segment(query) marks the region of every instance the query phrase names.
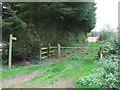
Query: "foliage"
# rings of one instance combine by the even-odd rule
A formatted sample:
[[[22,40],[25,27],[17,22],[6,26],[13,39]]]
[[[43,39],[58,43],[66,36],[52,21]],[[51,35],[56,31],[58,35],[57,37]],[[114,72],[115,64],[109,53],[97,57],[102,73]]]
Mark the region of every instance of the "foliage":
[[[114,54],[112,55],[118,55],[119,50],[118,49],[118,40],[117,39],[113,40],[115,39],[110,39],[112,40],[100,42],[100,47],[102,47],[102,49],[101,49],[103,52],[103,54],[105,58],[109,56],[108,55]],[[104,43],[104,44],[103,45],[103,43]]]
[[[59,2],[61,3],[53,2],[49,2],[43,3],[45,2],[35,3],[22,3],[18,2],[14,3],[8,3],[6,2],[2,5],[7,8],[3,8],[3,13],[2,11],[3,17],[3,22],[2,20],[3,26],[3,42],[9,43],[8,42],[9,34],[12,33],[16,38],[17,36],[17,41],[14,42],[13,53],[14,51],[14,59],[19,59],[21,58],[25,60],[29,60],[34,58],[34,57],[39,55],[39,48],[43,46],[47,46],[50,42],[51,45],[55,45],[59,43],[62,45],[65,45],[63,44],[74,46],[76,43],[76,46],[78,41],[74,40],[76,39],[70,40],[69,41],[70,37],[68,37],[68,32],[71,33],[75,33],[74,37],[78,32],[80,33],[84,32],[83,34],[85,35],[79,39],[81,40],[85,37],[86,33],[93,29],[95,25],[95,12],[96,8],[94,6],[96,5],[92,2],[87,2],[81,3],[83,2],[77,3],[71,3]],[[84,40],[77,45],[79,45],[83,42],[84,44]],[[77,34],[76,38],[77,40],[79,36]],[[74,44],[70,44],[73,40],[74,42]],[[67,41],[68,39],[68,43]]]
[[[95,85],[95,87],[110,88],[120,88],[118,84],[119,84],[120,74],[119,76],[118,63],[120,58],[118,54],[118,49],[116,49],[117,44],[118,46],[118,41],[113,41],[112,43],[110,42],[105,43],[109,45],[110,46],[106,48],[106,47],[102,50],[104,50],[103,55],[104,53],[104,57],[98,61],[96,61],[96,65],[97,63],[100,68],[96,69],[96,73],[97,71],[96,75],[98,75],[97,77],[93,74],[92,74],[89,76],[80,78],[77,83],[80,85],[78,86],[83,86],[81,85],[85,86],[88,85],[92,87],[94,87]],[[97,84],[94,83],[98,82],[97,83]]]
[[[49,60],[47,59],[40,60],[36,59],[32,59],[31,62],[33,65],[41,65],[47,62]]]
[[[65,45],[70,46],[86,46],[87,44],[87,40],[86,42],[87,37],[86,36],[83,32],[80,32],[76,34],[72,33],[68,33],[68,37],[69,36],[66,41],[68,42],[65,42]]]
[[[3,61],[2,59],[2,66],[7,65],[8,67],[8,59],[4,59]]]
[[[96,72],[99,72],[96,74],[92,74],[88,76],[80,78],[77,82],[79,85],[80,86],[90,86],[94,88],[96,87],[109,88],[118,88],[119,79],[120,75],[119,77],[118,66],[118,60],[117,58],[111,59],[111,55],[108,59],[102,59],[98,61],[95,62],[101,67],[98,69],[96,69]]]
[[[87,87],[96,88],[100,88],[99,83],[100,85],[100,79],[97,78],[101,77],[97,74],[91,74],[93,75],[85,76],[83,77],[78,80],[77,83],[79,86],[80,87]]]
[[[3,16],[4,14],[3,21],[3,34],[4,38],[3,36],[3,41],[7,41],[8,44],[9,33],[10,34],[11,33],[17,37],[17,42],[15,42],[13,47],[14,55],[15,56],[18,58],[16,59],[20,58],[21,55],[24,60],[25,57],[29,57],[27,56],[32,53],[33,46],[31,46],[36,44],[31,40],[35,38],[33,37],[31,37],[30,30],[29,28],[26,28],[30,26],[28,25],[27,24],[27,23],[22,20],[17,14],[17,10],[16,13],[13,8],[12,10],[12,4],[8,5],[10,4],[6,3],[5,4],[7,8],[8,9],[3,10]],[[34,34],[34,32],[31,33]],[[35,50],[37,48],[36,46]],[[25,48],[26,47],[28,48]]]
[[[111,29],[110,25],[105,25],[100,33],[100,36],[99,40],[102,41],[108,41],[112,39],[117,39],[118,37],[118,36],[117,32],[114,32],[112,28]]]
[[[112,57],[114,56],[109,56],[108,59],[104,59],[100,60],[98,64],[101,68],[101,70],[97,70],[101,73],[102,73],[101,78],[102,81],[101,86],[107,88],[118,88],[119,76],[120,78],[118,70],[118,56],[115,57],[114,55],[115,58]]]
[[[118,45],[119,46],[118,36],[117,32],[113,32],[112,29],[109,25],[106,25],[103,30],[102,32],[101,30],[100,39],[102,41],[99,42],[101,49],[103,52],[104,57],[106,58],[110,55],[113,54],[114,55],[118,55],[119,49]]]
[[[91,31],[91,34],[88,36],[93,37],[99,37],[99,35],[100,33],[96,31]]]
[[[2,65],[8,65],[8,57],[9,59],[8,54],[9,54],[8,49],[9,51],[8,45],[3,45],[3,49],[2,47],[3,50],[1,52],[2,56],[1,54],[2,60]]]

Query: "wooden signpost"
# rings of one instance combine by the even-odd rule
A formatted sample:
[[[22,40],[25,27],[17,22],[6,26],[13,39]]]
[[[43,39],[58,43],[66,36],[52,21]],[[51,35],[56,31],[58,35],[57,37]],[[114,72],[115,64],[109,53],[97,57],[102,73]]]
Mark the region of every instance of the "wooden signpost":
[[[9,43],[9,67],[11,70],[11,66],[12,56],[12,40],[17,40],[17,38],[12,36],[12,34],[10,34]]]

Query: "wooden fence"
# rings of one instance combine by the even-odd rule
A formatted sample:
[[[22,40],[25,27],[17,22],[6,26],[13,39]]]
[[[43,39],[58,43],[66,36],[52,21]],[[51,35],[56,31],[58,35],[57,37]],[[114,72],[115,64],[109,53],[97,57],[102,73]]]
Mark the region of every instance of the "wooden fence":
[[[48,58],[52,56],[57,56],[59,59],[61,55],[61,49],[94,49],[98,50],[100,48],[96,48],[82,47],[66,47],[62,46],[59,44],[55,47],[56,46],[51,46],[49,43],[48,47],[44,47],[40,48],[40,60],[43,59]]]

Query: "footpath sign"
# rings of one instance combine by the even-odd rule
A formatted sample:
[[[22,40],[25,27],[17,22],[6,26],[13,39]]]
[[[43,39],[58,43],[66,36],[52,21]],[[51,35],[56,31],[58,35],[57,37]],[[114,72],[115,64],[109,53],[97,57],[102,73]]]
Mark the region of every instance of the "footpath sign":
[[[12,34],[10,34],[9,43],[9,68],[11,69],[12,56],[12,40],[17,40],[17,38],[12,36]]]

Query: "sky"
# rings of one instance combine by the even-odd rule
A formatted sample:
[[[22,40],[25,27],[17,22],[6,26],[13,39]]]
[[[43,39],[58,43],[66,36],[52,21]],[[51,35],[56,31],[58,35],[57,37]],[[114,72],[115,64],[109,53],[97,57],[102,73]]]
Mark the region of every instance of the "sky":
[[[102,30],[103,26],[107,24],[108,24],[113,28],[119,27],[118,26],[118,3],[120,0],[95,0],[97,9],[96,10],[96,27],[91,31],[98,31]]]

